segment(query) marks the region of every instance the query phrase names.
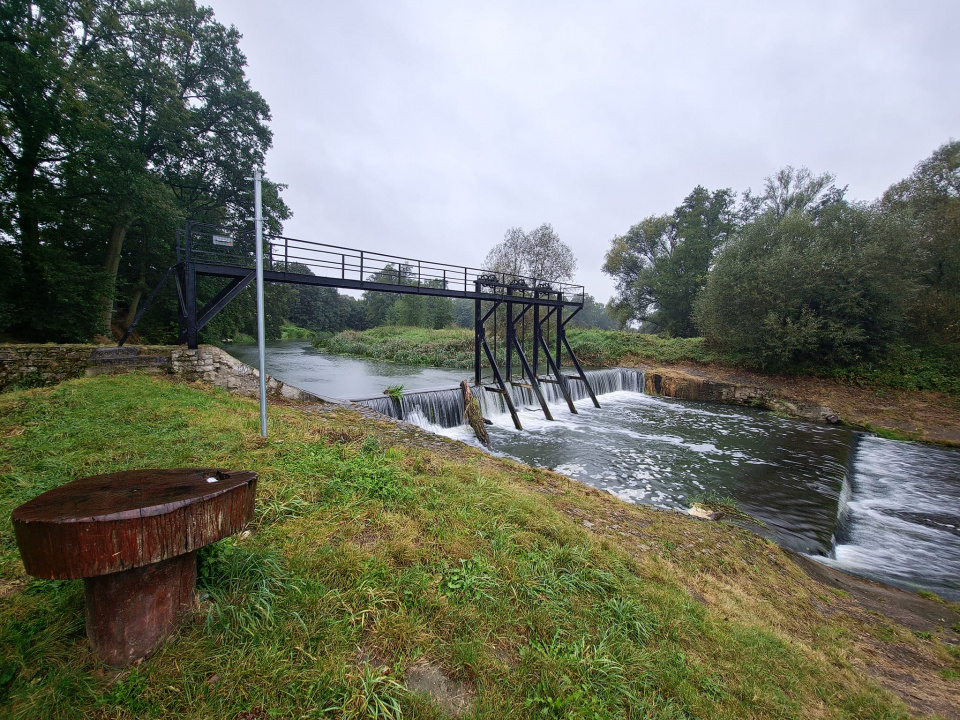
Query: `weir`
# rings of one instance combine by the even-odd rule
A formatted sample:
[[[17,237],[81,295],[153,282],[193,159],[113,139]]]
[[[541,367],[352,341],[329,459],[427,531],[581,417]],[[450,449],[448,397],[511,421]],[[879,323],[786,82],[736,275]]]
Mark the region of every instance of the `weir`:
[[[359,399],[354,402],[387,416],[417,424],[422,420],[432,425],[449,428],[465,424],[463,395],[460,388],[405,392],[398,398],[383,396]],[[644,392],[644,373],[640,370],[615,368],[610,369],[586,371],[586,377],[592,389],[588,394],[585,385],[571,385],[569,389],[570,398],[574,401],[590,398],[592,393],[597,396],[619,391]],[[476,394],[485,418],[505,417],[510,415],[510,409],[504,397],[498,393]],[[539,407],[539,400],[530,388],[512,384],[509,389],[511,402],[514,409]],[[566,402],[566,396],[556,384],[542,385],[541,391],[548,405],[557,406]]]
[[[559,393],[571,413],[578,413],[573,401],[586,392],[596,407],[600,407],[589,380],[566,338],[565,327],[584,305],[584,286],[538,278],[422,260],[278,236],[264,236],[263,280],[271,282],[465,299],[475,302],[474,385],[487,391],[475,393],[483,399],[488,393],[498,395],[517,429],[522,429],[514,400],[514,390],[529,390],[548,420],[552,420],[551,399]],[[124,345],[161,288],[171,277],[176,285],[179,304],[179,341],[194,350],[198,347],[200,330],[255,279],[256,248],[254,234],[190,221],[177,233],[176,260],[150,294],[118,344]],[[223,278],[228,282],[203,306],[198,301],[198,277]],[[484,360],[493,376],[482,378]],[[564,353],[569,367],[564,368]],[[527,326],[531,337],[527,343]]]

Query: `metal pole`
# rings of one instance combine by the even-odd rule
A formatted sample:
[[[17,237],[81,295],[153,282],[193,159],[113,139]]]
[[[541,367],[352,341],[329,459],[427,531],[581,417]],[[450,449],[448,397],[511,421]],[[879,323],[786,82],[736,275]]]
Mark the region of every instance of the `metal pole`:
[[[255,224],[256,246],[256,290],[259,374],[260,418],[260,431],[262,437],[267,438],[266,391],[265,355],[265,326],[263,268],[262,207],[261,192],[262,175],[260,168],[254,168],[254,175]]]

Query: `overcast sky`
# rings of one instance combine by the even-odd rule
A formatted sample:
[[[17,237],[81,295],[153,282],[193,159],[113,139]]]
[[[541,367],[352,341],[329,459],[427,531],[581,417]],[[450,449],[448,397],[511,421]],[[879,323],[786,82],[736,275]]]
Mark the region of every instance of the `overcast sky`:
[[[960,135],[960,2],[727,2],[507,1],[209,0],[219,20],[240,30],[251,83],[271,105],[274,146],[267,159],[266,175],[289,186],[284,196],[295,214],[284,229],[288,236],[477,267],[510,226],[529,230],[547,221],[573,249],[580,265],[577,280],[601,302],[610,298],[614,282],[600,270],[611,239],[648,215],[671,212],[695,186],[760,189],[764,178],[787,164],[834,173],[853,199],[873,200],[941,144]]]

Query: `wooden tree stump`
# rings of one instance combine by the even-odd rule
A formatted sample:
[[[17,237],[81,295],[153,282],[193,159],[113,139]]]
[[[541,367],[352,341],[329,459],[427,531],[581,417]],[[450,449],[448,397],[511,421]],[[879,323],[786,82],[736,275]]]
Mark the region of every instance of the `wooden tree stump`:
[[[87,635],[93,650],[108,664],[121,667],[150,655],[195,606],[196,550],[241,530],[253,518],[257,473],[193,467],[189,469],[136,470],[82,478],[49,491],[18,507],[12,514],[14,530],[26,572],[37,577],[52,579],[84,579]]]
[[[486,447],[490,448],[490,439],[478,400],[472,394],[468,383],[465,379],[460,384],[464,399],[466,418],[473,429],[479,441]]]

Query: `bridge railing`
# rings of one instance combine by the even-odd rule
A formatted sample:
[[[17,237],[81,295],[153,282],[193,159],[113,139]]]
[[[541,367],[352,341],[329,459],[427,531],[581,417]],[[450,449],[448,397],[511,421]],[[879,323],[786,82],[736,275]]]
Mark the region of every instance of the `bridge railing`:
[[[279,272],[309,275],[327,278],[423,288],[445,289],[455,292],[475,292],[479,281],[483,293],[526,296],[536,293],[545,298],[549,292],[568,303],[583,304],[584,286],[494,271],[362,250],[280,236],[264,235],[264,258],[267,268]],[[251,268],[255,267],[255,236],[249,232],[237,232],[211,225],[192,223],[183,231],[178,233],[177,252],[178,260],[204,264]]]

